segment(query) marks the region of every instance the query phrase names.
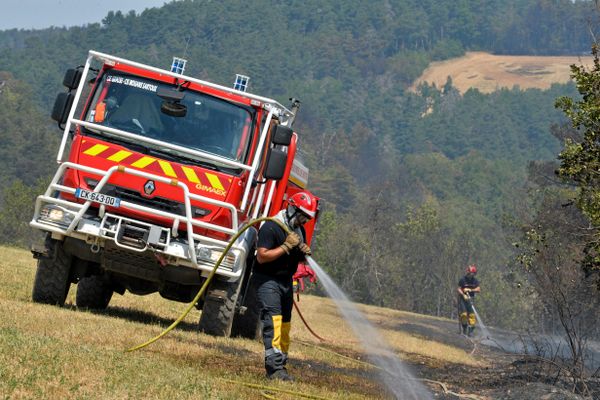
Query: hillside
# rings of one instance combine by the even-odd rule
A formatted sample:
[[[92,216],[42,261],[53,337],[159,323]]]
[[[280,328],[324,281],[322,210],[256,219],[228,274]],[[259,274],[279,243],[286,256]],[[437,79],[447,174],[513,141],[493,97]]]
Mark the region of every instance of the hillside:
[[[299,136],[300,150],[310,171],[309,188],[324,201],[313,250],[324,267],[353,299],[364,303],[450,318],[455,312],[455,287],[466,265],[476,262],[485,289],[479,299],[479,313],[492,325],[510,328],[542,326],[547,308],[530,291],[514,296],[523,271],[514,265],[515,246],[520,234],[536,213],[527,167],[534,161],[555,161],[564,137],[549,132],[567,119],[554,105],[558,96],[578,97],[575,84],[553,85],[548,89],[464,91],[455,80],[452,87],[445,85],[448,73],[442,68],[441,82],[418,93],[407,90],[428,66],[477,50],[493,54],[548,55],[583,54],[589,51],[595,3],[591,1],[508,0],[504,1],[392,0],[383,2],[312,0],[299,2],[258,0],[246,8],[234,1],[182,0],[139,13],[110,12],[99,24],[34,31],[0,31],[0,120],[0,236],[0,243],[28,247],[32,235],[28,225],[35,199],[54,172],[56,153],[61,134],[48,117],[57,92],[66,90],[61,85],[64,69],[83,64],[88,50],[93,49],[162,68],[169,66],[173,55],[189,58],[186,74],[229,86],[237,72],[251,75],[250,91],[288,103],[290,96],[303,102],[294,128]],[[148,311],[140,311],[144,322],[129,329],[107,323],[116,331],[139,330],[141,339],[152,335],[147,322],[174,318],[177,307],[163,315],[161,303],[149,298]],[[504,63],[512,75],[549,78],[549,66],[526,65],[513,61]],[[51,310],[51,317],[72,316],[67,310]],[[27,310],[38,310],[27,302],[29,289],[22,289]],[[107,322],[107,315],[94,316],[98,327]],[[122,306],[137,310],[138,300]],[[110,376],[102,365],[93,365]],[[476,73],[485,81],[488,73]]]
[[[183,311],[184,305],[153,296],[115,296],[107,311],[95,313],[77,310],[73,304],[76,287],[72,286],[65,308],[35,304],[29,298],[36,265],[27,251],[0,247],[0,340],[0,395],[13,399],[54,398],[68,399],[145,398],[159,399],[187,398],[236,399],[288,398],[339,399],[381,399],[387,396],[378,380],[375,371],[364,362],[365,356],[331,300],[312,296],[302,296],[299,305],[312,328],[327,340],[322,344],[311,335],[295,313],[292,332],[291,371],[298,377],[295,384],[274,383],[265,380],[262,368],[262,344],[256,341],[210,337],[196,332],[197,314],[191,313],[176,330],[149,347],[133,353],[123,351],[156,335]],[[439,399],[498,399],[538,399],[546,393],[549,399],[578,399],[563,394],[562,390],[528,382],[522,373],[536,364],[515,366],[514,359],[457,335],[455,321],[369,306],[360,306],[361,310],[379,330],[398,355]]]
[[[441,89],[446,83],[449,76],[452,80],[452,85],[462,93],[471,88],[476,89],[484,93],[490,93],[501,88],[512,88],[517,85],[520,89],[536,88],[541,89],[549,89],[552,84],[558,83],[563,84],[571,81],[570,65],[575,64],[580,65],[591,66],[593,61],[591,56],[523,56],[495,55],[484,52],[467,52],[464,56],[431,63],[411,87],[413,91],[421,84],[425,82],[434,84]]]

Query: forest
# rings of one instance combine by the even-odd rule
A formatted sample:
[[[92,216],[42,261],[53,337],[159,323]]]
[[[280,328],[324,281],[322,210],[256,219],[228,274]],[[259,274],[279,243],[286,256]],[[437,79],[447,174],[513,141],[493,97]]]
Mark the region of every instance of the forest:
[[[174,55],[188,58],[188,75],[228,85],[237,72],[251,76],[250,91],[287,102],[293,96],[303,101],[295,127],[300,135],[302,153],[310,169],[309,187],[323,200],[324,206],[313,245],[315,257],[355,301],[445,317],[456,317],[456,285],[467,264],[476,263],[483,290],[477,305],[486,323],[502,327],[555,329],[538,316],[559,312],[541,294],[549,292],[543,281],[558,258],[566,271],[574,271],[587,290],[596,290],[586,281],[594,269],[594,247],[579,236],[569,221],[581,226],[590,225],[589,212],[582,207],[574,171],[565,166],[558,175],[564,143],[575,145],[582,139],[574,128],[581,124],[574,110],[583,94],[577,84],[554,85],[548,90],[504,88],[487,95],[472,89],[460,95],[449,79],[443,87],[423,85],[414,93],[407,89],[430,63],[475,51],[517,55],[589,55],[599,22],[594,1],[544,0],[488,0],[286,1],[224,2],[181,0],[139,13],[109,12],[100,23],[66,28],[0,31],[0,242],[26,248],[35,237],[28,227],[35,197],[53,173],[60,132],[48,117],[65,69],[83,64],[88,50],[92,49],[166,68]],[[560,248],[552,255],[548,248]]]

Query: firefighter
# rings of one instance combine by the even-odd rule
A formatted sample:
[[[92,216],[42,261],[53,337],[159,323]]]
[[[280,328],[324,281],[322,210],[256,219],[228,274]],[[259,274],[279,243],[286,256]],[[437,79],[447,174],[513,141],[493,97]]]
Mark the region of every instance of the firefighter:
[[[476,318],[473,305],[475,294],[480,292],[480,288],[479,283],[475,276],[477,272],[477,268],[474,264],[467,266],[465,276],[460,279],[458,285],[458,300],[459,316],[462,329],[462,333],[472,337],[475,328]]]
[[[291,196],[288,201],[288,205],[274,217],[289,227],[291,233],[287,234],[275,221],[266,221],[258,232],[257,250],[253,276],[257,289],[258,301],[261,308],[260,313],[263,328],[262,333],[265,350],[265,366],[267,377],[271,379],[278,379],[286,381],[294,381],[288,373],[286,367],[290,342],[290,325],[293,302],[293,276],[297,269],[299,262],[305,260],[305,256],[311,254],[311,249],[305,242],[305,232],[303,225],[315,216],[317,209],[317,200],[309,194],[304,192],[300,192]]]

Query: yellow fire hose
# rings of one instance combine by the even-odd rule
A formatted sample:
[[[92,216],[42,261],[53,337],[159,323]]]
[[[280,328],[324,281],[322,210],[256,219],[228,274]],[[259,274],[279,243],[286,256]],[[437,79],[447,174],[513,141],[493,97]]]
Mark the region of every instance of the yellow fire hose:
[[[202,286],[198,293],[181,315],[167,328],[157,336],[139,345],[132,347],[126,351],[130,352],[138,350],[151,344],[163,337],[172,330],[184,319],[204,293],[214,276],[218,268],[225,256],[238,238],[250,227],[258,223],[266,221],[275,221],[286,233],[290,232],[289,228],[275,218],[269,217],[262,217],[250,221],[235,235],[231,239]],[[226,382],[237,384],[261,390],[261,394],[266,398],[274,398],[264,392],[278,392],[293,395],[297,397],[318,400],[328,400],[325,398],[300,392],[247,382],[220,378],[222,380]]]
[[[212,269],[206,280],[197,294],[184,311],[172,324],[157,336],[141,344],[128,349],[127,351],[130,352],[138,350],[151,344],[163,337],[172,330],[185,318],[205,292],[222,261],[229,251],[235,242],[241,235],[244,232],[253,225],[266,221],[275,221],[285,232],[289,233],[290,231],[288,227],[280,221],[272,217],[262,217],[250,221],[237,232],[231,239]]]
[[[212,280],[217,270],[225,256],[242,233],[255,224],[267,221],[275,221],[286,233],[290,232],[289,228],[280,221],[272,217],[262,217],[250,221],[238,232],[233,236],[217,261],[198,293],[181,315],[167,328],[157,336],[141,344],[128,349],[127,352],[138,350],[155,342],[164,336],[172,330],[184,319],[204,293]],[[304,398],[319,400],[325,400],[325,398],[319,396],[302,393],[300,392],[247,382],[220,378],[222,380],[226,382],[243,385],[252,388],[261,390],[261,394],[266,398],[274,398],[264,392],[277,392],[294,395]],[[480,399],[480,397],[472,395],[455,393],[448,390],[444,383],[437,381],[426,379],[418,379],[422,381],[441,385],[445,393],[449,393],[463,398],[474,399]],[[372,364],[351,358],[343,355],[339,353],[328,350],[330,352],[342,357],[363,365],[378,368],[382,368]],[[306,343],[301,343],[307,345]]]

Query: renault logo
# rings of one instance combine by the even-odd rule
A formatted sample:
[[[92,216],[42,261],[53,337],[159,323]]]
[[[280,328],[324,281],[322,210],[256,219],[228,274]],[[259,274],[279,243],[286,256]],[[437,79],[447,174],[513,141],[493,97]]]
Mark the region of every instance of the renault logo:
[[[155,185],[154,181],[150,180],[146,182],[144,186],[144,193],[149,196],[150,195],[155,191]]]

